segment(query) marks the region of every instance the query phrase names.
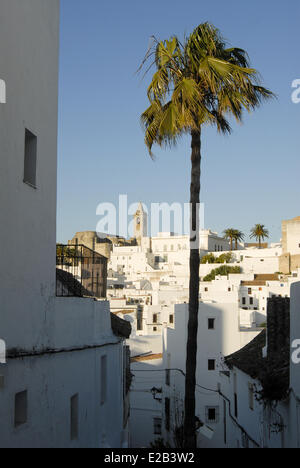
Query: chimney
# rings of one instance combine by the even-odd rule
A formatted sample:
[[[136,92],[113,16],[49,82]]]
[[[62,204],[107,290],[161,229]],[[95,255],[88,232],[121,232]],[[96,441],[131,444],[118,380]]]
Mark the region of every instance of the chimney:
[[[290,299],[288,298],[275,297],[268,299],[267,324],[267,356],[271,359],[280,353],[287,351],[289,352],[290,344]]]

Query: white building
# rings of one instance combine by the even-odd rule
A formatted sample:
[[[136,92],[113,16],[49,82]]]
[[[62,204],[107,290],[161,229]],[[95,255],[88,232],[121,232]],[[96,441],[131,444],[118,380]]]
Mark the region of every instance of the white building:
[[[291,305],[289,298],[271,298],[268,305],[268,330],[263,332],[245,348],[226,358],[227,370],[220,375],[220,405],[223,410],[222,418],[225,422],[223,427],[224,445],[229,448],[241,447],[246,448],[300,448],[299,418],[300,388],[299,349],[300,323],[299,319],[300,283],[292,284],[291,293]]]
[[[261,331],[254,327],[241,327],[238,304],[234,302],[222,303],[217,302],[207,303],[202,302],[199,308],[199,323],[196,379],[197,383],[196,396],[196,415],[205,426],[198,435],[198,446],[203,448],[222,447],[222,421],[220,417],[219,396],[217,391],[218,387],[219,372],[223,369],[223,357],[228,354],[228,350],[238,350],[254,338]],[[187,326],[188,322],[188,305],[175,305],[175,324],[174,329],[166,328],[163,337],[163,343],[164,367],[166,371],[166,376],[163,388],[163,439],[174,447],[174,435],[178,422],[183,422],[182,410],[184,405],[186,358]]]
[[[59,0],[0,0],[0,71],[7,85],[7,103],[0,106],[0,208],[1,218],[0,241],[2,248],[0,294],[0,338],[5,341],[7,352],[7,364],[0,364],[0,447],[119,447],[128,445],[128,414],[125,366],[127,351],[124,340],[129,328],[111,316],[108,302],[92,299],[56,297],[56,203],[58,66]]]

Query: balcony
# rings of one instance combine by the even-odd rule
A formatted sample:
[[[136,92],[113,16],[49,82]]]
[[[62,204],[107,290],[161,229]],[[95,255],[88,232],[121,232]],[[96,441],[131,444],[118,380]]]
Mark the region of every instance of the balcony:
[[[56,258],[56,297],[85,297],[106,298],[107,284],[107,258],[82,245],[57,245]]]

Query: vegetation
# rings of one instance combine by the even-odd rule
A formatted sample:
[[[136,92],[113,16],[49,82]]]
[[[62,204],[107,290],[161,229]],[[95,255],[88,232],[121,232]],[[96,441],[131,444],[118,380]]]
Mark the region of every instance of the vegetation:
[[[229,240],[230,240],[230,246],[231,252],[233,249],[233,244],[235,241],[235,249],[238,250],[238,242],[240,242],[244,240],[245,236],[242,232],[236,229],[232,228],[229,228],[224,231],[224,237]]]
[[[262,241],[269,238],[269,232],[264,225],[260,224],[256,224],[251,230],[250,238],[254,238],[258,241],[259,245],[259,247],[260,249],[262,245]]]
[[[225,265],[216,269],[212,270],[213,271],[202,280],[205,282],[210,282],[214,280],[215,280],[216,277],[220,275],[222,276],[226,276],[229,274],[240,274],[241,272],[241,268],[239,267],[230,267]]]
[[[226,253],[222,254],[219,256],[218,257],[211,253],[202,257],[201,262],[201,264],[218,264],[231,263],[233,260],[233,255],[230,253]]]
[[[77,254],[76,249],[67,247],[68,246],[63,246],[59,244],[57,244],[56,249],[57,265],[72,266],[77,266],[78,262]]]
[[[220,133],[230,133],[231,129],[228,120],[228,116],[234,116],[237,121],[241,123],[244,110],[251,111],[260,105],[263,100],[273,97],[272,93],[259,84],[257,70],[250,68],[246,52],[238,48],[228,48],[219,31],[211,24],[205,23],[198,26],[183,44],[176,36],[162,42],[153,37],[153,44],[148,51],[141,68],[151,59],[151,64],[147,71],[154,65],[156,69],[148,90],[149,106],[142,115],[141,120],[145,130],[145,142],[152,157],[152,148],[155,143],[162,147],[175,145],[182,135],[190,135],[192,151],[191,158],[191,185],[190,189],[191,217],[190,290],[188,336],[186,366],[184,441],[185,448],[194,448],[196,444],[195,402],[198,328],[200,264],[199,225],[199,218],[201,159],[201,139],[203,125],[214,125]]]

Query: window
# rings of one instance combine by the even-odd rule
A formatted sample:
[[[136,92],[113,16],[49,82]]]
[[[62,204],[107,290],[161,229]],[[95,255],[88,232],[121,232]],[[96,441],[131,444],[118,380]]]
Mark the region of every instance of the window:
[[[205,292],[208,292],[209,290],[206,286],[205,288]]]
[[[107,395],[107,356],[102,356],[101,359],[101,380],[100,384],[101,388],[101,405],[104,405],[106,401]]]
[[[138,331],[142,331],[143,329],[143,314],[142,310],[138,309],[137,312],[137,329]]]
[[[208,362],[208,370],[211,371],[215,371],[216,365],[216,364],[215,360],[211,359],[209,359]]]
[[[27,414],[28,398],[27,391],[22,391],[24,392],[17,393],[15,396],[15,419],[14,424],[15,422],[15,427],[18,427],[23,425],[27,423]]]
[[[162,419],[160,418],[154,418],[153,423],[154,421],[154,435],[161,435],[162,433]]]
[[[248,288],[248,294],[251,295],[252,293],[252,288]]]
[[[219,407],[206,407],[206,422],[209,423],[218,423],[219,421]]]
[[[153,332],[157,332],[157,327],[153,327]]]
[[[166,385],[169,386],[170,386],[170,369],[166,369]]]
[[[253,412],[254,408],[254,388],[253,384],[249,383],[248,386],[249,403],[249,407]]]
[[[70,431],[71,440],[77,440],[78,438],[79,430],[79,400],[78,393],[71,398],[70,409],[70,411],[71,433]]]
[[[153,323],[157,324],[158,322],[158,315],[157,314],[153,314]]]
[[[28,130],[26,128],[25,133],[25,143],[24,166],[24,183],[28,184],[35,188],[36,186],[36,177],[37,155],[37,137]]]
[[[242,299],[242,304],[245,305],[246,303],[246,299],[244,296]]]
[[[250,297],[250,305],[253,305],[254,304],[254,300],[253,297]]]
[[[174,324],[174,315],[170,315],[169,318],[169,322],[170,324]]]
[[[208,321],[208,329],[210,330],[214,330],[215,328],[215,319],[213,318],[209,318]]]
[[[166,431],[170,431],[170,400],[171,399],[167,398],[165,400],[165,425]]]

